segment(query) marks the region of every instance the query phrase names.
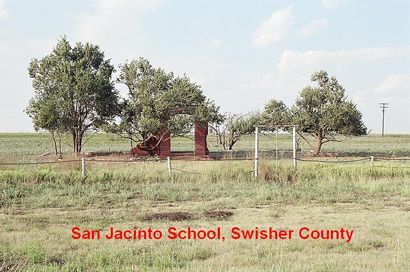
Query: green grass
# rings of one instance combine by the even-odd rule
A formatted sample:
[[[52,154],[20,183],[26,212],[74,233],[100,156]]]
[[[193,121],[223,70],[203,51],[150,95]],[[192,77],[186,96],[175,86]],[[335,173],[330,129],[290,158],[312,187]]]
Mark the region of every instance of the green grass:
[[[165,161],[115,163],[87,162],[88,177],[83,179],[79,162],[33,166],[0,166],[0,271],[237,271],[408,271],[410,264],[410,161],[376,161],[372,170],[369,161],[341,164],[300,162],[295,172],[291,161],[283,160],[276,165],[273,160],[262,160],[260,166],[260,178],[253,178],[253,161],[172,161],[173,167],[184,171],[175,170],[171,181]],[[106,230],[111,226],[124,229],[136,227],[166,230],[169,226],[211,229],[220,226],[227,237],[226,241],[173,241],[166,239],[158,241],[71,240],[71,229],[75,227]],[[235,226],[247,229],[270,226],[280,229],[296,229],[306,226],[319,229],[337,229],[343,227],[355,230],[351,244],[338,240],[319,241],[295,239],[279,241],[245,240],[233,240],[229,238],[229,229]],[[37,160],[39,155],[52,150],[46,134],[0,134],[0,162]],[[398,152],[409,152],[408,135],[380,138],[376,136],[350,139],[350,143],[335,143],[327,147],[342,151],[357,150],[377,152],[390,152],[388,146],[395,145]],[[127,150],[129,144],[104,134],[95,136],[85,150]],[[167,219],[155,219],[155,213],[189,213],[189,218],[182,221]],[[239,149],[252,151],[253,137],[247,137],[237,145]],[[224,218],[209,218],[208,211],[232,212],[232,216]],[[190,140],[176,139],[174,145],[182,150],[190,147]],[[274,142],[272,136],[261,136],[261,148]],[[279,143],[285,148],[289,139],[281,136]]]
[[[356,156],[354,155],[367,156],[373,154],[387,156],[410,156],[410,135],[387,135],[383,138],[378,135],[367,135],[369,136],[346,138],[341,142],[331,142],[324,145],[323,152],[333,152],[342,156]],[[36,160],[42,155],[48,153],[53,153],[53,146],[49,134],[43,133],[0,133],[0,162],[31,160]],[[95,134],[87,143],[84,147],[83,152],[98,151],[123,151],[127,152],[131,149],[129,141],[119,138],[118,136],[106,134]],[[186,138],[177,137],[172,139],[172,151],[193,151],[193,140]],[[274,151],[276,147],[275,142],[275,135],[267,133],[260,135],[260,150]],[[254,136],[245,136],[234,146],[234,150],[241,151],[248,151],[253,152],[254,148]],[[292,140],[290,134],[280,134],[278,138],[278,146],[279,152],[292,149]],[[211,134],[208,137],[208,146],[210,151],[223,151],[222,147],[216,144],[215,136]],[[63,141],[63,151],[67,156],[72,153],[69,145],[70,139],[66,137]],[[308,155],[312,149],[304,140],[300,139],[301,148],[304,155]],[[309,138],[309,141],[314,145],[314,140]]]

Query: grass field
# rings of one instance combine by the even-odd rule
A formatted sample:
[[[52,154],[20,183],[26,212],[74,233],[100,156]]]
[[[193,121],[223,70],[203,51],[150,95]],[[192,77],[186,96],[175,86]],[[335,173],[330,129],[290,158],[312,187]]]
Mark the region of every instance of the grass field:
[[[215,161],[195,162],[173,161],[173,167],[187,172],[176,171],[172,182],[164,162],[124,163],[109,163],[88,162],[88,178],[81,178],[79,163],[33,166],[0,166],[0,271],[238,271],[409,271],[410,263],[410,162],[376,162],[376,167],[372,170],[368,161],[346,164],[326,164],[301,162],[296,173],[290,161],[282,160],[277,169],[274,161],[266,160],[261,163],[259,180],[252,177],[253,161]],[[118,228],[153,228],[165,231],[169,226],[212,229],[220,226],[227,239],[223,241],[207,240],[176,241],[165,239],[154,241],[75,240],[71,239],[71,228],[75,226],[106,231],[111,226]],[[306,226],[312,229],[354,229],[354,235],[350,244],[343,240],[303,240],[297,237],[290,240],[234,240],[229,238],[229,230],[235,226],[250,230],[257,226],[261,228],[296,229]],[[0,161],[30,160],[52,150],[44,134],[0,134]],[[410,152],[409,136],[391,136],[381,139],[376,136],[370,136],[328,146],[341,153],[345,149],[378,152]],[[87,151],[126,149],[129,145],[106,135],[98,135],[91,140]],[[245,150],[252,150],[252,138],[248,137],[237,145]],[[178,148],[184,149],[190,145],[189,140],[177,139]],[[269,144],[273,139],[268,135],[261,145]],[[287,137],[280,140],[284,147],[287,143]]]
[[[358,155],[365,156],[373,154],[379,154],[389,156],[410,156],[410,135],[387,135],[383,138],[378,135],[369,135],[362,137],[354,137],[345,139],[341,142],[331,142],[323,145],[323,151],[341,153],[340,155],[349,155],[353,156]],[[0,162],[34,160],[43,154],[48,153],[53,153],[53,146],[49,134],[41,133],[0,133]],[[84,152],[97,151],[124,151],[128,152],[130,149],[130,143],[126,140],[117,137],[117,136],[105,134],[95,134],[87,143],[84,147]],[[193,140],[186,138],[172,138],[172,151],[193,151]],[[266,133],[260,135],[260,150],[275,150],[275,135]],[[245,136],[234,146],[234,150],[250,151],[254,151],[254,136]],[[278,150],[288,150],[292,148],[292,140],[290,134],[279,134],[278,141]],[[208,146],[210,151],[224,151],[219,144],[217,146],[214,135],[208,135]],[[304,141],[300,139],[300,145],[304,154],[309,154],[311,147]],[[68,138],[63,140],[63,152],[69,155],[71,151]],[[309,141],[314,144],[313,138]]]

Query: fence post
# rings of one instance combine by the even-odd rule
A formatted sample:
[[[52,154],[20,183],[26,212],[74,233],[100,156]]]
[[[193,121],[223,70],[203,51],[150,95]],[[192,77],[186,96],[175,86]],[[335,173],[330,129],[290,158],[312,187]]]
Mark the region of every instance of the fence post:
[[[297,170],[297,156],[296,149],[297,151],[296,135],[296,126],[293,126],[293,132],[292,130],[293,134],[292,132],[293,140],[293,161],[294,169]]]
[[[276,144],[275,142],[276,147],[275,151],[276,163],[275,161],[276,165],[276,171],[278,171],[278,161],[279,157],[278,152],[278,128],[280,127],[276,126],[275,127],[275,140]]]
[[[171,157],[167,157],[167,161],[168,171],[171,177],[171,181],[173,182],[173,175],[171,161]]]
[[[371,156],[370,158],[371,166],[371,170],[373,170],[374,164],[374,156]]]
[[[255,153],[254,170],[254,176],[257,177],[258,177],[258,161],[259,157],[258,153],[259,143],[259,139],[258,132],[259,134],[259,129],[256,125],[255,130]]]
[[[82,177],[86,177],[86,161],[84,157],[81,159],[82,171]]]

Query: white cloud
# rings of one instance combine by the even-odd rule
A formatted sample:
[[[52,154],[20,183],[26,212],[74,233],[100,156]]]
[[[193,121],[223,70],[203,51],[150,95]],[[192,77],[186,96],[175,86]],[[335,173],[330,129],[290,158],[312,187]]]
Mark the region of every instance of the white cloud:
[[[378,108],[378,102],[386,99],[387,95],[375,92],[376,87],[380,85],[380,81],[386,77],[386,73],[391,73],[397,69],[410,66],[410,47],[381,47],[379,48],[367,48],[350,50],[328,51],[297,51],[285,50],[282,54],[275,69],[258,72],[238,73],[225,69],[225,78],[233,79],[227,89],[235,94],[235,103],[226,103],[229,99],[229,95],[225,92],[219,95],[222,99],[218,99],[223,107],[235,112],[244,112],[251,110],[262,109],[265,103],[272,98],[281,99],[288,105],[292,105],[298,93],[305,87],[312,84],[310,80],[312,73],[319,70],[326,70],[330,76],[335,76],[346,89],[346,94],[357,103],[359,108],[364,114],[366,124],[377,129],[377,120],[373,116]],[[396,104],[407,99],[410,92],[405,92],[403,86],[410,85],[403,80],[400,88],[397,87],[394,93],[395,99],[391,96],[389,101]],[[409,125],[405,130],[410,131]],[[410,74],[408,67],[408,71],[404,74]],[[410,117],[410,107],[408,111]]]
[[[368,48],[348,50],[330,51],[305,51],[301,52],[297,51],[285,50],[280,59],[278,65],[278,72],[275,79],[276,84],[285,84],[293,90],[293,92],[300,91],[302,88],[310,83],[310,75],[315,71],[320,70],[324,70],[328,71],[330,75],[335,75],[352,95],[359,91],[367,92],[363,98],[375,89],[371,87],[378,84],[380,78],[386,77],[386,71],[391,71],[398,68],[397,63],[399,61],[405,65],[405,63],[410,64],[410,47],[380,47],[378,48]]]
[[[335,76],[346,89],[346,93],[358,106],[363,115],[366,125],[375,132],[379,132],[379,120],[373,116],[379,114],[378,102],[388,102],[395,106],[390,109],[389,118],[390,132],[410,132],[410,122],[404,126],[398,121],[403,116],[410,116],[410,108],[407,104],[410,100],[408,88],[410,84],[410,46],[406,47],[385,47],[332,51],[297,51],[285,50],[278,63],[276,71],[246,76],[239,82],[245,90],[253,90],[255,96],[262,98],[253,102],[261,108],[268,99],[273,98],[282,99],[287,105],[292,105],[298,93],[306,86],[312,84],[310,80],[311,74],[318,70],[326,70],[330,76]]]
[[[346,66],[347,64],[358,63],[366,63],[385,60],[385,59],[405,57],[410,57],[410,47],[380,47],[378,48],[370,48],[349,50],[331,51],[306,51],[302,52],[286,50],[283,53],[279,62],[279,70],[288,70],[292,68],[303,67],[310,67],[316,69],[324,65],[330,65],[334,67]]]
[[[0,21],[3,21],[8,19],[9,18],[9,14],[6,9],[4,3],[4,1],[2,0],[0,0]]]
[[[118,0],[114,1],[110,0],[93,0],[92,9],[91,11],[81,13],[73,18],[73,32],[75,40],[88,41],[99,44],[109,55],[119,59],[133,57],[144,46],[147,39],[147,34],[142,29],[142,17],[157,7],[162,0]]]
[[[391,97],[399,96],[407,94],[408,96],[410,93],[408,90],[410,85],[410,75],[401,74],[399,75],[390,75],[385,78],[379,86],[375,89],[377,94],[383,95]]]
[[[309,37],[317,33],[324,31],[328,26],[328,22],[326,18],[320,18],[312,21],[307,25],[296,32],[297,37],[298,36]]]
[[[223,41],[218,39],[212,38],[211,38],[207,39],[207,40],[203,42],[203,46],[208,49],[214,49],[221,48],[223,45]]]
[[[326,9],[330,10],[335,9],[340,5],[348,2],[350,0],[321,0],[321,5]]]
[[[276,11],[275,11],[268,20],[264,21],[256,30],[253,34],[253,45],[257,46],[261,46],[274,45],[279,43],[286,39],[288,35],[289,29],[293,22],[292,6],[288,6],[284,8]]]

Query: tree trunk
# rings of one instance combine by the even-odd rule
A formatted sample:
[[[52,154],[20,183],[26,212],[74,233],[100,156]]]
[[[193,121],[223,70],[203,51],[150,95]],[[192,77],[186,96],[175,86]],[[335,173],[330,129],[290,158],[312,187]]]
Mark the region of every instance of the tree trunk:
[[[231,139],[229,145],[229,150],[233,150],[233,146],[236,144],[237,140],[233,139]]]
[[[222,135],[221,134],[217,134],[217,142],[222,145],[223,144],[222,139]]]
[[[61,145],[62,141],[62,136],[59,132],[59,139],[58,143],[59,153],[59,157],[61,160],[62,156],[62,149]]]
[[[81,155],[82,143],[82,136],[80,131],[77,136],[76,152],[76,155],[79,156]]]
[[[72,148],[73,146],[73,153],[76,154],[76,148],[77,150],[76,146],[77,140],[76,134],[77,135],[75,131],[72,131],[72,136],[73,144]]]
[[[52,138],[54,145],[55,154],[57,157],[58,154],[57,145],[54,132],[50,132],[52,136]]]
[[[314,155],[317,156],[320,154],[322,143],[323,145],[323,139],[321,135],[320,135],[318,136],[317,137],[317,144],[315,150]]]
[[[81,154],[82,144],[82,135],[80,131],[74,131],[73,134],[73,150],[75,155],[78,156]]]
[[[228,148],[228,150],[232,150],[234,143],[232,142],[230,142]]]
[[[222,146],[225,151],[226,149],[226,143],[225,132],[224,132],[220,134],[219,135],[219,142]]]

